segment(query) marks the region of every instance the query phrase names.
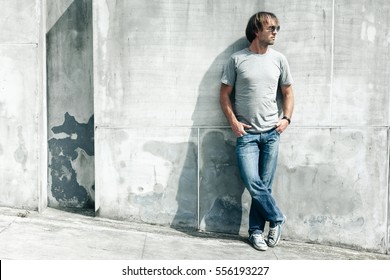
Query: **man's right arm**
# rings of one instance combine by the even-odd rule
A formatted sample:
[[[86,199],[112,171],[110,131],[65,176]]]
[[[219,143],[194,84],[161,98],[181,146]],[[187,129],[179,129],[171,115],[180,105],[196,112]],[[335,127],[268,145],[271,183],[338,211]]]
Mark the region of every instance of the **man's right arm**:
[[[249,125],[239,122],[236,117],[234,113],[233,106],[231,102],[230,96],[233,90],[233,87],[222,83],[221,85],[220,92],[220,103],[222,110],[224,113],[227,119],[230,124],[234,134],[238,137],[240,137],[246,134],[245,128],[252,128]]]

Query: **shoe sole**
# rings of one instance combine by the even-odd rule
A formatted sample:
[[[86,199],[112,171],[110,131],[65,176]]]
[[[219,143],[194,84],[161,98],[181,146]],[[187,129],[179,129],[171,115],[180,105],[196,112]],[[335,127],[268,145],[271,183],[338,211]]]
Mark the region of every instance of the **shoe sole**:
[[[262,251],[266,251],[268,248],[268,246],[260,247],[253,244],[251,245],[257,250]]]

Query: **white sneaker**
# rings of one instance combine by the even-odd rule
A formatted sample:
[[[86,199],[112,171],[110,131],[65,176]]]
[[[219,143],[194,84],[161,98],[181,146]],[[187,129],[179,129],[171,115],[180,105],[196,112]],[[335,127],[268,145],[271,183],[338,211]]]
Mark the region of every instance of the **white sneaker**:
[[[268,248],[268,247],[263,237],[262,233],[252,233],[249,238],[249,242],[252,244],[255,249],[262,251],[266,251]]]
[[[284,215],[283,220],[283,222],[279,224],[278,224],[274,227],[269,229],[269,231],[267,241],[267,245],[270,247],[275,247],[279,242],[281,237],[282,227],[282,226],[285,222],[286,218]]]

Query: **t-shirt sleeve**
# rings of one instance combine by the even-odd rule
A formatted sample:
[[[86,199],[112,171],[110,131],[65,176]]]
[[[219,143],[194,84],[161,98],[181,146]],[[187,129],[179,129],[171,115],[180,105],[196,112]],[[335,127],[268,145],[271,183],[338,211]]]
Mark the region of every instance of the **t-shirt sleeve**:
[[[236,72],[234,59],[231,57],[225,65],[223,71],[221,81],[221,83],[231,86],[232,86],[235,84],[236,78]]]
[[[286,57],[282,56],[281,61],[281,73],[280,80],[279,82],[280,86],[286,86],[294,84],[292,83],[294,82],[291,74],[289,65],[287,60]]]

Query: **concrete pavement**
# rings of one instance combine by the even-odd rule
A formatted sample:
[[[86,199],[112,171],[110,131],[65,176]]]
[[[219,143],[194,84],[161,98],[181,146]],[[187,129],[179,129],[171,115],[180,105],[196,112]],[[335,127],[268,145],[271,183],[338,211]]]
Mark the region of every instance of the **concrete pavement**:
[[[308,244],[282,240],[279,246],[275,248],[270,248],[265,252],[261,252],[254,249],[246,242],[246,238],[219,234],[193,233],[183,232],[170,228],[110,220],[89,215],[66,212],[50,208],[46,209],[43,213],[7,208],[0,208],[0,259],[29,260],[244,260],[248,259],[269,260],[374,260],[390,260],[390,255],[378,254],[320,245]]]

